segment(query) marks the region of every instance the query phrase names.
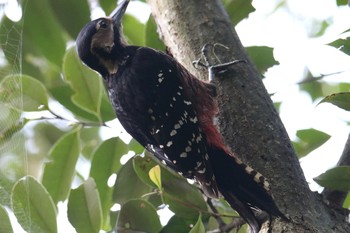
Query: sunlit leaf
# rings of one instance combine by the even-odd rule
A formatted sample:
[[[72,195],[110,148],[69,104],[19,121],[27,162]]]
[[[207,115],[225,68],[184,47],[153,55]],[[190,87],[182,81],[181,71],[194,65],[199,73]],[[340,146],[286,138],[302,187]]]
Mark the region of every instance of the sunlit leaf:
[[[0,233],[13,233],[13,231],[11,223],[7,212],[4,207],[0,205],[0,223],[1,221],[0,228]]]
[[[319,104],[324,103],[330,103],[334,105],[347,111],[350,111],[350,92],[342,92],[333,94],[327,96],[319,102]]]
[[[256,66],[261,73],[265,73],[267,69],[275,65],[280,64],[274,59],[273,52],[273,48],[265,46],[250,46],[252,47],[247,47],[246,49],[250,57],[253,61]]]
[[[149,174],[150,179],[153,181],[160,190],[162,190],[161,175],[161,171],[159,165],[158,165],[154,166],[154,167],[150,169]]]
[[[39,81],[32,77],[25,75],[10,75],[3,79],[0,84],[0,103],[6,103],[11,106],[19,110],[28,111],[36,111],[48,109],[48,95],[45,86]]]
[[[18,181],[14,186],[11,198],[12,200],[12,209],[18,221],[24,230],[28,232],[43,233],[56,233],[57,231],[56,215],[57,215],[55,206],[49,194],[44,187],[37,181],[32,177],[28,176]]]
[[[140,199],[131,200],[124,204],[121,209],[118,220],[117,227],[117,232],[140,232],[157,233],[161,230],[161,226],[159,218],[155,208],[148,202]]]
[[[108,181],[110,177],[114,174],[116,174],[121,166],[120,161],[121,156],[128,152],[128,147],[123,141],[118,138],[111,138],[111,139],[104,141],[96,150],[93,155],[93,159],[91,164],[90,177],[94,178],[98,190],[100,195],[103,221],[102,225],[104,230],[110,230],[111,227],[109,219],[110,215],[110,209],[113,204],[112,198],[113,194],[113,184],[108,186]]]
[[[79,133],[78,128],[65,135],[57,141],[50,151],[49,156],[50,161],[45,164],[42,182],[43,184],[51,195],[52,198],[56,204],[60,201],[64,201],[68,196],[74,176],[75,172],[75,168],[80,152],[80,144]]]
[[[298,130],[296,134],[297,136],[300,140],[293,142],[293,144],[299,158],[305,156],[309,153],[322,145],[327,141],[328,141],[330,137],[331,136],[321,131],[319,131],[315,129],[304,129],[302,130]]]
[[[78,57],[74,47],[71,47],[66,53],[63,64],[63,73],[65,78],[70,84],[75,93],[72,97],[72,100],[77,106],[90,113],[93,114],[101,121],[101,115],[100,111],[102,96],[103,84],[100,78],[96,78],[96,73],[81,63]]]
[[[334,190],[342,191],[346,192],[350,191],[350,166],[340,166],[328,170],[324,173],[314,178],[314,181],[318,183],[320,185],[327,188]]]
[[[99,194],[97,190],[96,185],[93,179],[89,178],[87,181],[76,189],[72,190],[69,197],[68,208],[68,218],[70,222],[74,227],[78,233],[97,233],[100,231],[101,223],[101,208],[100,203]]]

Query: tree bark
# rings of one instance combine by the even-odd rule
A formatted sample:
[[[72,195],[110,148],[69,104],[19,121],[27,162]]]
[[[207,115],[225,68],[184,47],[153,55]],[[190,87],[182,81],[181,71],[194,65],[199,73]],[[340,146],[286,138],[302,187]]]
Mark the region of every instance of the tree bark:
[[[238,59],[245,59],[247,63],[239,63],[229,68],[227,72],[220,74],[213,82],[217,85],[219,110],[218,119],[218,126],[226,143],[237,156],[267,177],[270,183],[275,200],[281,211],[291,218],[291,223],[276,221],[272,224],[272,232],[350,232],[349,226],[345,221],[345,216],[334,211],[324,204],[319,195],[310,191],[286,131],[261,80],[261,76],[245,51],[220,0],[147,0],[151,6],[152,14],[156,21],[160,36],[174,57],[192,73],[198,78],[207,79],[208,73],[206,69],[199,70],[192,67],[192,61],[200,58],[200,50],[205,43],[219,43],[228,47],[229,51],[223,48],[217,47],[216,54],[222,63]]]

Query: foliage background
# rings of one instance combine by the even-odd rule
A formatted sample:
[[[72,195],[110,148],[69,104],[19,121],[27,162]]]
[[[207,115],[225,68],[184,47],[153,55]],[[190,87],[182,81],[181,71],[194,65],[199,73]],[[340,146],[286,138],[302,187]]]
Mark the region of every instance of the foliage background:
[[[129,141],[114,119],[115,115],[98,75],[80,63],[75,53],[74,40],[82,27],[90,20],[90,6],[86,0],[48,0],[32,1],[26,0],[21,2],[24,15],[20,21],[14,22],[5,15],[1,18],[0,35],[1,56],[0,77],[0,206],[0,232],[14,232],[8,216],[14,216],[26,232],[66,232],[57,221],[57,215],[64,215],[61,201],[67,205],[66,215],[77,232],[89,232],[110,231],[116,226],[121,233],[133,230],[148,232],[204,232],[204,228],[211,230],[218,228],[218,223],[198,189],[180,177],[155,163],[134,140]],[[349,83],[341,81],[339,77],[349,75],[348,69],[333,68],[332,72],[309,63],[313,59],[305,59],[305,53],[324,57],[326,67],[330,67],[334,62],[321,48],[326,47],[344,58],[340,63],[349,67],[349,25],[336,28],[337,18],[342,11],[349,13],[344,1],[330,2],[334,15],[326,15],[307,17],[293,8],[292,1],[276,1],[265,7],[265,14],[252,11],[261,7],[258,2],[224,0],[223,2],[249,53],[265,78],[265,83],[289,130],[290,116],[298,112],[297,122],[303,122],[309,112],[303,112],[300,107],[305,95],[311,108],[327,96],[323,101],[333,103],[349,111]],[[155,23],[151,18],[144,23],[134,16],[127,13],[124,19],[124,31],[130,44],[142,45],[164,50],[164,46],[158,38]],[[298,125],[296,130],[289,131],[299,158],[306,156],[328,140],[331,135],[312,128],[313,122],[321,117],[316,114],[305,124]],[[301,21],[305,29],[302,33],[302,38],[317,49],[312,51],[305,48],[287,33]],[[235,214],[223,200],[212,202],[226,222],[230,222]],[[157,211],[164,208],[166,204],[175,215],[166,223],[161,224]],[[281,26],[272,23],[276,17],[283,17],[288,13],[296,22]],[[99,3],[107,15],[117,6],[115,1],[100,0]],[[348,169],[334,173],[330,178],[326,175],[319,179],[332,184],[337,176],[347,174]],[[269,24],[255,26],[260,17],[271,20]],[[276,43],[277,39],[292,47],[288,51]],[[332,153],[332,157],[339,157],[343,145],[338,152],[321,151],[321,153]],[[341,121],[347,123],[349,115],[341,115]],[[269,33],[274,35],[275,41],[264,36]],[[296,108],[291,108],[290,101],[296,102]],[[296,95],[286,100],[285,94]],[[298,56],[290,56],[292,50]],[[134,154],[141,155],[128,160]],[[334,121],[325,121],[330,126]],[[343,206],[350,205],[348,200]],[[314,2],[315,6],[323,3]],[[345,179],[345,186],[350,183]]]

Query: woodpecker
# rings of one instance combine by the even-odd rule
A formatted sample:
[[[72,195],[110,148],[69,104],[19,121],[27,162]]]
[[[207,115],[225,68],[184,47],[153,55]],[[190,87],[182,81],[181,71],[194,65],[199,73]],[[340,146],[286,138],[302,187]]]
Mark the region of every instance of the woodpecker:
[[[279,210],[270,194],[269,185],[266,179],[259,173],[239,160],[224,144],[221,136],[213,122],[214,118],[218,111],[215,99],[216,95],[214,86],[198,79],[173,58],[162,52],[146,47],[128,45],[122,34],[122,18],[130,0],[124,0],[117,7],[110,17],[105,17],[94,20],[83,27],[76,40],[76,45],[78,54],[83,63],[100,74],[105,82],[109,96],[118,118],[125,130],[160,161],[175,171],[187,178],[196,180],[206,196],[213,198],[223,197],[241,216],[249,225],[254,233],[259,231],[260,225],[253,212],[255,208],[265,211],[270,215],[285,218]]]

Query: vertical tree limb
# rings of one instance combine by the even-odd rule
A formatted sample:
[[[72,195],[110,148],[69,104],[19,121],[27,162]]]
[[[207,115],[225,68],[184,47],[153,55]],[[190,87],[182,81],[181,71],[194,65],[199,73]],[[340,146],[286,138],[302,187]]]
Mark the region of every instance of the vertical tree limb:
[[[261,80],[261,76],[247,54],[238,37],[220,0],[148,0],[161,37],[175,58],[197,77],[207,79],[207,70],[196,70],[192,65],[192,61],[199,57],[201,47],[207,43],[219,43],[229,47],[229,51],[217,49],[216,54],[222,63],[238,59],[245,59],[248,63],[240,63],[232,67],[213,82],[218,86],[219,122],[219,128],[227,145],[244,161],[254,167],[268,178],[271,184],[274,197],[281,210],[293,219],[294,225],[289,224],[275,225],[273,232],[337,232],[343,232],[347,226],[343,223],[338,225],[336,231],[329,230],[329,225],[333,226],[339,223],[323,204],[318,196],[310,191],[299,163],[285,129]]]
[[[340,208],[342,207],[345,200],[347,196],[348,192],[345,192],[333,190],[325,188],[322,193],[322,194],[327,201],[333,206]],[[350,166],[350,133],[349,135],[342,154],[337,164],[337,166]]]

